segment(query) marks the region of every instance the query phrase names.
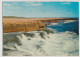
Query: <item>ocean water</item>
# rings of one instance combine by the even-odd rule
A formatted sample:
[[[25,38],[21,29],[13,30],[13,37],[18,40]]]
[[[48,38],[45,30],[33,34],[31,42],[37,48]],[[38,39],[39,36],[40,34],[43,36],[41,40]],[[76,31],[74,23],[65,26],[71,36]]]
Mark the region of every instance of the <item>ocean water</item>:
[[[75,22],[63,23],[57,23],[56,25],[46,26],[46,28],[50,28],[54,30],[52,31],[56,30],[56,32],[63,32],[67,31],[74,32],[78,34],[79,34],[79,21],[73,21]]]
[[[24,32],[20,32],[8,33],[4,33],[3,36],[4,36],[3,39],[3,55],[6,56],[79,56],[79,36],[77,31],[78,31],[77,27],[72,27],[77,25],[78,27],[78,23],[74,22],[69,23],[71,22],[67,23],[57,23],[56,25],[48,26],[45,28],[53,30],[54,33],[49,33],[49,34],[44,31],[40,31]],[[72,29],[75,28],[77,29]]]

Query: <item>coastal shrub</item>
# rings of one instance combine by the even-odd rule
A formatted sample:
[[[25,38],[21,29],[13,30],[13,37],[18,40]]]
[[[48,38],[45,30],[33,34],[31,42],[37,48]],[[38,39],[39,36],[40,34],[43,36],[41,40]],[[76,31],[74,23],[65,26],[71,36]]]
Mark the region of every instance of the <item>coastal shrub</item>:
[[[24,35],[26,35],[28,37],[34,37],[36,35],[33,33],[24,33]]]

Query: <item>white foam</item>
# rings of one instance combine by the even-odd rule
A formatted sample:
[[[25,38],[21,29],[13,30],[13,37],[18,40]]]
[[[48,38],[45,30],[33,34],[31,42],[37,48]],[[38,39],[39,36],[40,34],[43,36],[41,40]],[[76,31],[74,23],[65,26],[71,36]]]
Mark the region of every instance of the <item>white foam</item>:
[[[9,56],[11,52],[13,52],[13,54],[11,54],[12,56],[17,54],[18,55],[22,56],[27,55],[28,55],[35,56],[33,55],[38,56],[46,55],[49,56],[64,56],[75,55],[79,55],[78,51],[76,53],[75,50],[80,50],[79,49],[79,45],[78,42],[79,44],[78,35],[77,38],[73,39],[73,36],[76,36],[76,34],[71,32],[67,32],[69,31],[65,32],[59,33],[48,34],[44,32],[42,32],[46,34],[44,35],[45,39],[41,38],[40,34],[39,36],[39,31],[36,32],[32,32],[36,35],[34,37],[28,37],[23,34],[21,34],[22,38],[20,36],[16,36],[21,40],[22,44],[23,45],[17,46],[19,45],[15,44],[16,48],[17,48],[16,51],[11,51],[9,53],[9,51],[5,53],[8,53]],[[10,49],[12,47],[5,47]],[[30,40],[28,40],[28,38],[32,39]],[[20,52],[21,51],[23,52]]]

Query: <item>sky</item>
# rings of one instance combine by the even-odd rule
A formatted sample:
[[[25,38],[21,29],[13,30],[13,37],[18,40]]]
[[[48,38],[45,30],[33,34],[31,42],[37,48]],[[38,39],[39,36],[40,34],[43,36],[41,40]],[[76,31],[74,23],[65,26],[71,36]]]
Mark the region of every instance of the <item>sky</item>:
[[[78,18],[79,16],[79,3],[77,2],[3,2],[3,16],[11,16],[24,17],[29,17],[36,18],[34,17],[38,18],[37,17],[41,18],[39,17],[44,18],[42,17],[47,18],[45,17],[49,18],[56,17],[54,18],[58,17],[57,18],[59,17],[64,18],[68,17],[66,18]]]

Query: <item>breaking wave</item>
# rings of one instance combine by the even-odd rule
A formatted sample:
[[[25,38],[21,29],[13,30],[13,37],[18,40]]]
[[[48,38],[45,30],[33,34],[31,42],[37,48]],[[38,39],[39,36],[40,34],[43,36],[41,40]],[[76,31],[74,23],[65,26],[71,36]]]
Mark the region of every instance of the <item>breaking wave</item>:
[[[22,32],[8,33],[4,33],[3,36],[4,40],[3,38],[3,55],[6,56],[78,56],[79,54],[79,35],[75,34],[77,33],[67,31],[65,32],[57,33],[53,32],[49,33],[45,31],[34,31],[30,32]]]

